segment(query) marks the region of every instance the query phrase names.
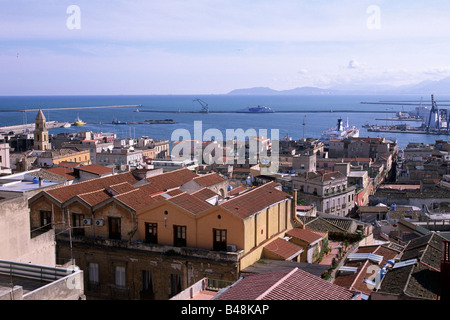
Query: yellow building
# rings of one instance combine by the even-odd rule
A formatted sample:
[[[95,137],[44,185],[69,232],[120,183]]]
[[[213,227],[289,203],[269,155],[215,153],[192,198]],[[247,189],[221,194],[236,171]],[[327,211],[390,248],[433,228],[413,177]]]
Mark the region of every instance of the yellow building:
[[[240,271],[264,257],[264,247],[284,237],[287,231],[294,227],[294,221],[291,196],[279,190],[280,186],[275,183],[269,183],[242,193],[229,199],[223,198],[217,188],[217,183],[220,179],[212,174],[201,176],[185,168],[141,179],[131,172],[86,181],[42,192],[30,199],[31,225],[39,228],[43,221],[50,221],[58,234],[58,258],[74,257],[79,267],[86,271],[86,286],[88,294],[106,297],[117,294],[135,299],[141,297],[143,287],[148,292],[148,280],[151,276],[151,296],[164,300],[202,278],[212,274],[218,279],[233,281],[238,279]],[[182,188],[201,177],[204,185],[201,189]],[[123,272],[126,281],[118,283],[115,279],[116,272]],[[102,281],[99,288],[98,276],[92,276],[91,272],[101,273]],[[114,293],[108,288],[115,285],[119,290]],[[68,232],[72,235],[70,248],[67,236]],[[118,264],[117,270],[112,269],[111,264]],[[303,251],[302,247],[297,247],[299,252]]]
[[[37,161],[38,165],[45,167],[50,167],[54,165],[58,165],[62,162],[69,162],[78,163],[82,165],[91,165],[90,150],[68,149],[63,149],[43,151],[38,157]]]

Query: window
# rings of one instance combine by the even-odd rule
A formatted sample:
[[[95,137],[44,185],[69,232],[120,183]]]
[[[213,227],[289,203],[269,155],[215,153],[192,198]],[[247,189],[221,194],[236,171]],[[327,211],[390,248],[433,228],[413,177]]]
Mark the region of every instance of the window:
[[[152,276],[152,272],[147,270],[142,270],[142,288],[141,295],[142,299],[147,300],[152,300],[154,299],[153,282]]]
[[[112,239],[120,240],[121,238],[121,218],[110,217],[108,218],[109,226],[109,238]]]
[[[84,216],[83,214],[73,213],[72,215],[73,219],[72,226],[73,233],[71,233],[75,236],[84,236],[85,234],[84,224],[83,222]]]
[[[42,229],[47,230],[51,229],[53,227],[51,226],[52,220],[52,215],[51,211],[47,211],[41,210],[40,213],[40,220]]]
[[[88,273],[89,279],[89,283],[91,284],[98,285],[99,283],[99,273],[98,264],[96,263],[89,263],[88,269],[89,275]]]
[[[155,223],[145,223],[145,240],[148,244],[149,243],[157,244],[157,224]]]
[[[116,266],[115,269],[115,284],[117,288],[122,289],[126,288],[126,278],[125,267],[121,266]]]
[[[227,244],[226,240],[227,231],[222,229],[213,229],[213,250],[216,251],[226,251],[227,249]]]
[[[178,226],[174,225],[174,246],[181,247],[186,246],[186,226]]]
[[[181,276],[178,274],[171,274],[170,277],[170,295],[171,297],[181,292]]]

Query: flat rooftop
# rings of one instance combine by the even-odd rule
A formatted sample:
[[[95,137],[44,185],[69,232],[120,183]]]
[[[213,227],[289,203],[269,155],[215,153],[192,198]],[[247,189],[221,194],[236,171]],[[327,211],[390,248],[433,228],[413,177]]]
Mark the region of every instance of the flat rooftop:
[[[23,293],[24,295],[48,284],[52,282],[48,281],[45,281],[27,278],[15,276],[12,277],[12,285],[11,282],[11,277],[8,275],[0,274],[0,296],[9,293],[13,287],[17,286],[21,286],[23,289]]]

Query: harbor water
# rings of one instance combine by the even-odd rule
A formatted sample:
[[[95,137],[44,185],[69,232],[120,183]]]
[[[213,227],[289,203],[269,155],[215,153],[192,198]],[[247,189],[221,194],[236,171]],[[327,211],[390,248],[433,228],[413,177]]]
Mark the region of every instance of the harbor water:
[[[438,139],[448,140],[448,136],[442,135],[369,132],[362,126],[366,124],[385,125],[407,123],[413,126],[420,126],[420,122],[409,122],[382,120],[375,119],[393,117],[397,111],[408,112],[416,107],[409,105],[378,105],[364,104],[360,102],[397,101],[420,100],[422,97],[425,105],[430,98],[419,95],[398,95],[394,96],[362,95],[273,96],[209,95],[135,95],[133,96],[22,96],[18,97],[6,96],[0,97],[0,117],[0,127],[29,123],[33,122],[37,112],[12,112],[12,110],[45,109],[44,114],[48,121],[69,122],[73,123],[77,116],[87,124],[80,127],[58,128],[49,130],[52,135],[62,132],[91,131],[116,133],[119,138],[137,138],[143,136],[158,139],[172,139],[172,133],[177,129],[187,129],[194,137],[194,121],[201,121],[203,131],[210,129],[217,129],[223,132],[224,138],[226,129],[243,129],[268,130],[270,138],[270,129],[278,129],[280,138],[288,135],[294,139],[309,138],[320,138],[322,132],[336,125],[339,118],[360,129],[360,137],[384,137],[396,140],[401,148],[412,142],[434,143]],[[267,106],[273,109],[275,113],[234,113],[234,111],[257,105]],[[113,124],[113,120],[119,120],[121,123],[171,119],[176,123],[170,124]],[[233,111],[229,113],[179,113],[174,111],[201,111],[202,107],[198,99],[207,104],[210,111]],[[140,105],[139,112],[134,108],[114,108],[82,109],[87,107],[108,106],[117,106],[120,105]],[[450,96],[438,96],[436,100],[448,100]],[[173,111],[171,113],[147,112],[153,110]],[[276,111],[304,111],[292,113],[278,112]],[[55,110],[59,108],[71,108],[67,110]]]

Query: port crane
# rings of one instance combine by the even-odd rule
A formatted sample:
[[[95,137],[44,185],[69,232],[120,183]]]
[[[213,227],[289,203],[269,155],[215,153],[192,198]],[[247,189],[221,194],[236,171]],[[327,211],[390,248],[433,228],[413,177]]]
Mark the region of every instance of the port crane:
[[[428,119],[424,119],[424,124],[426,128],[426,132],[428,133],[431,131],[438,132],[442,132],[443,128],[447,133],[450,133],[450,109],[439,109],[437,102],[434,98],[434,93],[431,96],[431,106],[429,114]],[[368,102],[360,102],[363,104],[373,104],[396,105],[405,105],[420,106],[424,105],[422,99],[419,101],[415,101],[411,100],[405,101],[390,101]],[[447,100],[438,101],[440,106],[445,106],[449,107],[449,104],[443,104],[440,102],[450,102]],[[446,125],[447,126],[443,127],[442,123],[442,119],[446,119]]]
[[[209,111],[208,104],[202,100],[200,99],[194,99],[193,102],[197,101],[202,107],[202,112],[208,113]]]

